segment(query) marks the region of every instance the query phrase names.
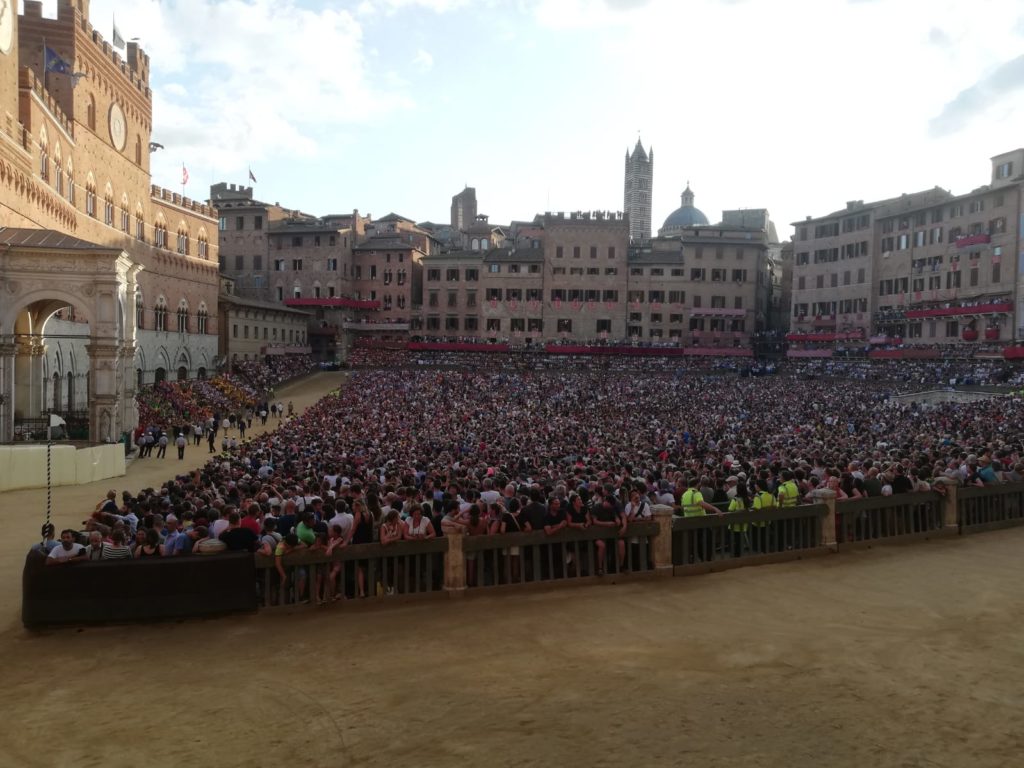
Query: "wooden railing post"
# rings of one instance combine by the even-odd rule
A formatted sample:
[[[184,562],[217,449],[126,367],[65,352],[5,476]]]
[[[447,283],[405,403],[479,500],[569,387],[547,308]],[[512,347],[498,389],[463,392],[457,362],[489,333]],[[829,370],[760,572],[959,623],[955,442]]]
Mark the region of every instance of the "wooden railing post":
[[[654,517],[658,527],[658,532],[652,541],[652,549],[653,563],[655,574],[659,576],[669,576],[673,575],[672,550],[673,507],[666,505],[655,505],[653,509]]]
[[[836,528],[836,493],[828,488],[814,490],[815,500],[826,505],[828,511],[826,515],[820,519],[820,533],[819,540],[821,546],[836,549],[837,545]]]
[[[945,490],[943,494],[943,508],[944,528],[959,528],[958,511],[958,492],[959,484],[955,479],[946,477],[940,477],[935,480],[936,485],[942,485]]]
[[[448,547],[444,557],[444,588],[450,597],[460,597],[465,594],[466,586],[466,565],[463,544],[463,534],[459,531],[454,531],[445,535]]]

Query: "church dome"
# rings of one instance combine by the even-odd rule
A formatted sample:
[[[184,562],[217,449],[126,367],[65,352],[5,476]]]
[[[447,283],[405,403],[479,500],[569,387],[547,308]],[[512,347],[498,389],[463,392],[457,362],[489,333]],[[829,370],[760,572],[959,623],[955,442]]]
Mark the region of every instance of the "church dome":
[[[667,217],[659,233],[662,235],[669,234],[674,231],[699,226],[705,226],[709,223],[705,214],[694,206],[694,195],[688,184],[681,197],[681,206]]]

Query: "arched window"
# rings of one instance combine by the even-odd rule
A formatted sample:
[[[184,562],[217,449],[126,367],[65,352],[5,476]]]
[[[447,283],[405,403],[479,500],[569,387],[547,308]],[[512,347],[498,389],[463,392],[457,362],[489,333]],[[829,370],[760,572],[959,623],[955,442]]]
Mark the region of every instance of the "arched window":
[[[73,165],[72,160],[69,158],[67,165],[66,177],[67,185],[67,199],[73,206],[75,203],[76,196],[75,191],[75,185]]]
[[[188,309],[187,304],[184,299],[179,304],[177,311],[177,329],[179,333],[188,333]]]
[[[404,267],[398,270],[397,275],[397,285],[404,285],[406,280],[406,271]]]
[[[301,298],[302,294],[301,287],[297,285],[293,287],[293,297],[297,299]]]
[[[88,96],[87,111],[87,122],[88,128],[94,131],[96,130],[96,108],[95,99],[91,94]]]
[[[109,226],[113,226],[114,220],[114,214],[113,191],[111,186],[108,182],[105,189],[104,204],[104,223]]]
[[[53,177],[54,189],[58,195],[63,196],[64,182],[61,149],[59,142],[54,146]]]
[[[190,246],[188,230],[187,230],[182,222],[179,226],[177,233],[177,253],[183,255],[189,255],[189,246]]]
[[[197,315],[197,332],[200,334],[206,334],[208,331],[208,312],[205,303],[201,303]]]
[[[129,202],[127,195],[123,194],[121,202],[120,217],[121,230],[126,234],[130,234],[131,231],[130,226],[130,217],[128,208]]]
[[[158,299],[154,309],[155,329],[157,331],[166,331],[167,311],[166,301],[162,295]]]
[[[197,257],[206,260],[208,259],[208,238],[205,229],[200,229],[197,239]]]
[[[48,142],[45,127],[40,131],[39,146],[39,172],[41,180],[45,181],[49,181],[49,165]]]
[[[139,331],[144,328],[144,303],[141,291],[136,291],[136,307],[135,311],[136,319],[136,327]]]
[[[137,165],[142,165],[142,146],[141,137],[137,134],[136,138],[135,147],[135,161]]]
[[[96,216],[96,193],[94,180],[90,174],[86,182],[86,214],[95,218]]]
[[[145,241],[145,226],[144,213],[141,204],[138,204],[135,211],[135,238],[141,241]]]
[[[166,248],[167,244],[167,234],[166,225],[162,219],[159,219],[154,225],[154,245],[159,248]]]

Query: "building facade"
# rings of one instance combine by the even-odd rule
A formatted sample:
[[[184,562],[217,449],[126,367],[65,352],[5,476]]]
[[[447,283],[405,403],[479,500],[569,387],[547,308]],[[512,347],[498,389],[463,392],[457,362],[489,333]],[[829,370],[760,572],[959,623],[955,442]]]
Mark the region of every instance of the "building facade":
[[[311,350],[309,343],[309,330],[310,316],[308,312],[290,308],[278,302],[270,302],[241,297],[235,294],[232,282],[222,277],[222,291],[218,297],[219,326],[220,330],[219,351],[229,365],[238,361],[262,359],[268,355],[299,354],[309,354]]]
[[[771,274],[769,251],[778,245],[766,215],[762,226],[718,225],[693,226],[639,245],[631,245],[627,218],[622,213],[581,212],[538,215],[523,246],[493,249],[484,253],[465,250],[424,255],[424,300],[421,315],[412,319],[411,335],[428,339],[509,341],[517,345],[559,340],[578,342],[637,341],[707,348],[749,347],[752,334],[769,326]]]
[[[983,342],[1004,345],[1022,338],[1018,261],[1022,239],[1021,205],[1023,149],[993,157],[990,183],[960,196],[938,188],[870,203],[855,201],[832,214],[795,223],[790,341],[795,345],[791,355],[829,355],[834,347],[853,344],[881,346],[925,346]]]
[[[121,55],[89,23],[89,0],[58,0],[57,18],[43,18],[41,2],[26,0],[23,15],[0,14],[0,240],[6,245],[0,258],[0,277],[5,293],[0,322],[0,441],[15,438],[17,423],[26,424],[49,412],[59,412],[82,427],[79,435],[95,440],[115,439],[136,425],[135,388],[159,379],[201,376],[217,364],[217,223],[209,206],[151,184],[150,163],[152,120],[149,59],[134,42]],[[70,74],[45,70],[44,45],[69,66]]]
[[[652,147],[649,153],[645,151],[639,138],[632,152],[627,150],[625,160],[624,187],[624,211],[629,222],[629,236],[632,242],[641,242],[650,238],[652,231],[652,204],[654,153]]]

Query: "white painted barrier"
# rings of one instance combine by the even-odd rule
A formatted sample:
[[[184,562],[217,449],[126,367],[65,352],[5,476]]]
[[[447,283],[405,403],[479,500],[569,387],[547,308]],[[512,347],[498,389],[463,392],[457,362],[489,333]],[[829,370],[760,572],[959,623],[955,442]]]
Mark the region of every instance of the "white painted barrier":
[[[51,463],[52,486],[80,485],[112,477],[123,476],[126,470],[124,447],[120,443],[79,448],[64,443],[52,446]],[[46,444],[32,444],[30,445],[0,446],[0,491],[45,487],[47,473]]]

